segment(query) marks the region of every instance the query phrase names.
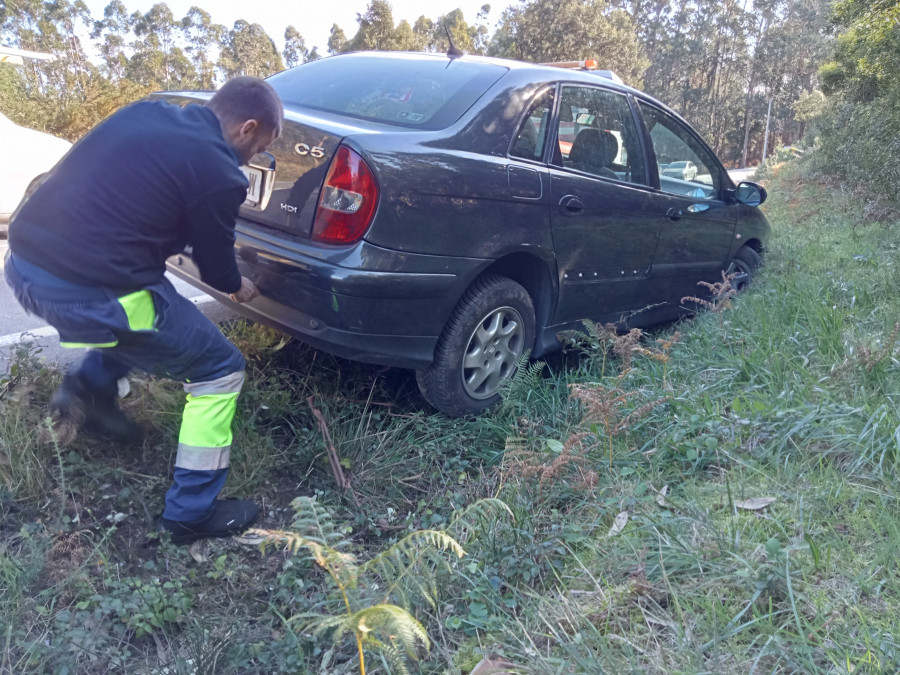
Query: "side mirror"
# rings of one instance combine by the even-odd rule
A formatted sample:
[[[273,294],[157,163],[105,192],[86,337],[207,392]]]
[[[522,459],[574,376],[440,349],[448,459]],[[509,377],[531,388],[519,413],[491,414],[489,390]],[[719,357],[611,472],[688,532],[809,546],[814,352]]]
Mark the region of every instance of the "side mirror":
[[[767,191],[761,186],[755,183],[748,181],[744,181],[739,184],[735,190],[735,200],[749,206],[759,206],[764,203],[767,197]]]

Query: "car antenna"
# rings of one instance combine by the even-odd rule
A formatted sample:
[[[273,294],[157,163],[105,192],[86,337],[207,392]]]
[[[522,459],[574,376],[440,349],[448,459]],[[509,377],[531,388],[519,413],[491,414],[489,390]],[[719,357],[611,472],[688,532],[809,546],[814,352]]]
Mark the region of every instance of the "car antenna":
[[[447,57],[452,60],[461,57],[465,55],[465,53],[454,45],[448,26],[445,24],[444,26],[448,39],[450,46],[447,52]]]

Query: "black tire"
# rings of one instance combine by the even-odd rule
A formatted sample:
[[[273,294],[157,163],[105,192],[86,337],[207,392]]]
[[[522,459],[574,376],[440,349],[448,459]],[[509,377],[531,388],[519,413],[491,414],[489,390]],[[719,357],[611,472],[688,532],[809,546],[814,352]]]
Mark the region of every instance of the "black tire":
[[[501,276],[486,276],[478,279],[468,289],[452,313],[437,343],[434,360],[428,368],[417,370],[417,380],[422,395],[432,406],[452,417],[477,413],[496,403],[503,383],[514,375],[516,366],[523,353],[531,349],[534,343],[535,323],[533,303],[526,290],[516,282]]]
[[[746,289],[752,281],[756,270],[761,266],[762,260],[760,256],[752,247],[744,245],[733,257],[725,271],[726,276],[735,275],[731,282],[731,287],[737,291],[740,292]]]

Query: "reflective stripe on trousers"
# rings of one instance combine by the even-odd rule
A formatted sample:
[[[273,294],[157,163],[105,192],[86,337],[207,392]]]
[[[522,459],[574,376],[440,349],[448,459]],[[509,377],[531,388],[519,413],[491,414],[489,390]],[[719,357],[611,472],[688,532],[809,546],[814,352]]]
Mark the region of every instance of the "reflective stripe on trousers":
[[[231,426],[236,409],[236,404],[244,379],[244,371],[239,371],[209,382],[185,383],[184,388],[188,395],[183,413],[175,464],[176,468],[197,471],[212,471],[228,468],[232,438]]]

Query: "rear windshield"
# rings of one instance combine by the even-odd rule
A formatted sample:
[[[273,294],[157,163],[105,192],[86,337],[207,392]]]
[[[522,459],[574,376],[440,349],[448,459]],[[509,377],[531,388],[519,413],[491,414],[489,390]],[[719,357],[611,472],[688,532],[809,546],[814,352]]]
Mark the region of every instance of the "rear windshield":
[[[493,84],[509,69],[504,66],[435,57],[385,57],[359,54],[340,56],[314,61],[278,74],[268,79],[286,105],[310,108],[393,125],[423,129],[441,129],[455,122]]]

